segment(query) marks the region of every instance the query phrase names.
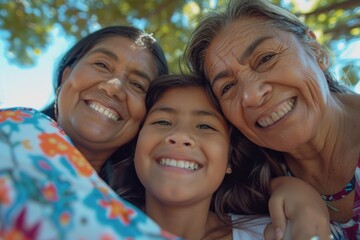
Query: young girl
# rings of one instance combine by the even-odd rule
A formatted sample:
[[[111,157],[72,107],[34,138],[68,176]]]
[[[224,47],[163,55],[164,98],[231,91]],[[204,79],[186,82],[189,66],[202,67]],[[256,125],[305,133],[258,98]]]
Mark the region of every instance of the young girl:
[[[147,116],[140,131],[134,157],[122,163],[114,174],[114,183],[120,196],[138,206],[164,229],[186,239],[262,239],[264,228],[270,220],[264,216],[244,216],[252,210],[246,209],[246,199],[241,198],[243,191],[252,191],[245,188],[244,184],[249,178],[251,169],[242,163],[248,162],[239,149],[230,146],[239,146],[238,141],[242,141],[237,133],[232,135],[232,129],[222,114],[219,107],[209,91],[207,91],[201,78],[189,75],[170,75],[156,79],[149,88],[146,99]],[[296,183],[302,193],[306,194],[308,199],[300,199],[317,209],[315,220],[322,216],[327,221],[326,207],[314,190],[306,185]],[[291,188],[285,188],[276,180],[273,185],[274,191],[272,196],[278,199],[285,195],[290,196],[294,195]],[[308,238],[317,233],[312,229],[307,229]],[[285,205],[284,209],[294,209],[292,205]],[[268,208],[260,204],[260,208]]]

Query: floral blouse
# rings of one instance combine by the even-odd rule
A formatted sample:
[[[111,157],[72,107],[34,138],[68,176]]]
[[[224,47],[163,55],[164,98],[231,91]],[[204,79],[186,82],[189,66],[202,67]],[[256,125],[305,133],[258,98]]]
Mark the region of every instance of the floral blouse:
[[[138,209],[122,199],[103,182],[88,162],[73,145],[68,137],[56,122],[40,112],[33,109],[22,108],[0,109],[0,239],[52,239],[56,240],[61,239],[81,240],[90,239],[108,240],[123,239],[180,239],[162,230],[159,226]]]

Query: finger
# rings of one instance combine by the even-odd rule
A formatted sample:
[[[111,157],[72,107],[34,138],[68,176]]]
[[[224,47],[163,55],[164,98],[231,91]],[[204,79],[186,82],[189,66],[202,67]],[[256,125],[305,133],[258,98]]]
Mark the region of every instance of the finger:
[[[283,201],[280,199],[274,198],[270,198],[269,203],[269,211],[272,222],[272,226],[274,231],[275,237],[276,240],[280,240],[283,238],[285,231],[286,225],[286,221],[287,221],[283,206]]]
[[[267,225],[264,230],[264,239],[267,240],[275,240],[275,234],[274,229],[271,223],[267,224]]]

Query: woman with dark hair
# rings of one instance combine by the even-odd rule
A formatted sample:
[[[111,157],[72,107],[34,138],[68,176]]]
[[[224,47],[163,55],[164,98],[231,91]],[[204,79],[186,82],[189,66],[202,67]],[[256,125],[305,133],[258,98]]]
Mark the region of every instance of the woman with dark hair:
[[[285,162],[287,174],[300,178],[312,185],[327,204],[331,219],[331,226],[335,239],[360,239],[360,214],[358,206],[360,202],[360,195],[358,190],[360,186],[359,154],[360,144],[360,96],[338,82],[329,72],[330,62],[329,55],[316,39],[315,34],[292,13],[265,0],[235,0],[230,2],[225,10],[206,14],[192,35],[187,47],[185,58],[192,70],[205,76],[218,100],[225,115],[248,139],[265,149],[276,151],[281,155],[278,162]],[[278,227],[284,229],[285,219],[274,223]],[[261,168],[267,164],[259,162],[258,168]]]
[[[160,46],[152,36],[136,28],[123,26],[113,26],[104,28],[89,35],[78,42],[65,54],[60,63],[55,84],[56,92],[56,102],[45,111],[49,116],[33,109],[23,108],[0,109],[0,239],[153,239],[178,239],[164,231],[148,217],[132,205],[118,197],[114,191],[99,177],[98,173],[106,180],[111,177],[104,170],[105,166],[121,160],[121,153],[126,154],[138,132],[140,124],[145,116],[145,95],[151,81],[157,77],[168,72],[166,61]]]
[[[132,145],[131,141],[137,133],[140,124],[145,114],[144,98],[149,84],[155,77],[168,73],[168,66],[163,51],[153,36],[133,27],[125,26],[111,26],[99,30],[88,35],[75,44],[62,58],[57,69],[54,85],[56,92],[56,101],[43,111],[57,121],[76,146],[105,181],[110,177],[111,164],[127,154]]]

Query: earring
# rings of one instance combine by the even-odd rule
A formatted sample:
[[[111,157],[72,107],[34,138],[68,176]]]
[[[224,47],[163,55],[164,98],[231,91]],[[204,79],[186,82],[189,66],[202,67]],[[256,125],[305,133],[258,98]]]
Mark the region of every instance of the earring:
[[[229,165],[229,167],[227,167],[226,172],[226,174],[231,174],[232,173],[232,169]]]
[[[55,99],[54,104],[54,112],[55,120],[57,120],[58,114],[57,108],[58,100],[58,96],[60,89],[60,87],[58,87],[56,91]]]
[[[319,64],[323,65],[325,68],[328,66],[328,60],[327,55],[324,54],[319,60]]]

